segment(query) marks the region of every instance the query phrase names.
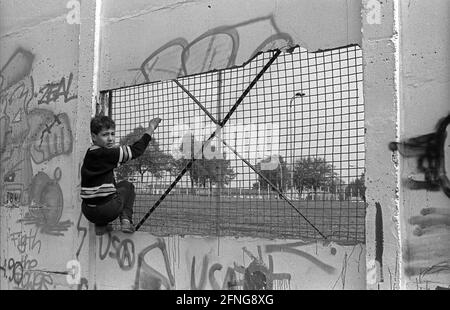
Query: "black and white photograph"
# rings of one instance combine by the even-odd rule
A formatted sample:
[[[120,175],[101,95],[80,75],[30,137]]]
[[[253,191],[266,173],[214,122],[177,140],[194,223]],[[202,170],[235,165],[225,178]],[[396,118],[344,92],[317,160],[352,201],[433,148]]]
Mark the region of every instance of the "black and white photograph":
[[[280,305],[309,295],[306,291],[405,291],[450,290],[450,144],[448,136],[450,120],[450,0],[0,0],[0,290],[111,291],[167,290],[172,293],[151,293],[149,300],[161,299],[167,306],[193,305],[204,308],[216,305]]]

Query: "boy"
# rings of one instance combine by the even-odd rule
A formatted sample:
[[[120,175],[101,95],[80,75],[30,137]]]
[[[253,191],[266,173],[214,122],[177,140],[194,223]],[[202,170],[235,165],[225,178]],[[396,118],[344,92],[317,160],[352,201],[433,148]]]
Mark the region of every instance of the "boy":
[[[161,118],[154,118],[149,122],[149,126],[141,138],[132,145],[115,146],[115,124],[113,120],[107,116],[96,116],[91,121],[90,127],[93,145],[87,150],[81,170],[81,186],[82,212],[87,219],[95,224],[96,235],[101,235],[108,231],[112,230],[111,222],[120,216],[121,230],[126,233],[134,233],[134,228],[132,222],[133,207],[135,196],[134,185],[127,181],[116,182],[114,178],[113,169],[124,163],[141,155],[145,150],[151,140],[151,136],[160,123]]]

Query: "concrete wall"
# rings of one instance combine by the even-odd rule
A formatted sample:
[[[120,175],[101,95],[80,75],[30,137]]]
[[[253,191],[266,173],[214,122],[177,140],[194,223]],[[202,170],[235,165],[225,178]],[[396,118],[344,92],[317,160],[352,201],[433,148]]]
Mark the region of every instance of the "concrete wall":
[[[396,140],[397,133],[398,87],[396,79],[396,64],[398,60],[396,41],[395,9],[393,1],[376,1],[368,0],[363,2],[363,10],[362,14],[363,32],[362,46],[363,50],[364,80],[365,123],[366,135],[365,141],[366,159],[366,197],[368,205],[366,215],[366,237],[367,289],[399,289],[399,261],[401,257],[399,227],[399,216],[397,192],[397,162],[387,147],[390,142]]]
[[[69,287],[66,280],[66,263],[79,255],[78,233],[85,234],[87,230],[80,227],[86,224],[80,213],[78,193],[79,187],[79,163],[73,155],[77,139],[76,125],[78,103],[79,39],[79,23],[68,23],[67,16],[70,11],[64,2],[54,0],[42,2],[20,1],[2,1],[0,5],[1,18],[0,31],[0,183],[1,240],[0,259],[1,289],[61,289]]]
[[[366,123],[366,176],[368,207],[366,218],[367,284],[368,289],[437,289],[450,287],[449,260],[449,207],[450,188],[447,174],[449,170],[447,128],[450,121],[449,110],[449,61],[450,3],[446,1],[378,1],[368,0],[364,2],[363,16],[364,92]]]
[[[400,42],[401,46],[400,65],[401,100],[400,113],[399,140],[404,143],[414,143],[414,148],[400,144],[400,199],[403,264],[402,273],[402,287],[408,289],[434,289],[438,287],[450,288],[450,185],[448,177],[450,169],[450,147],[448,138],[450,118],[450,2],[442,0],[416,1],[402,2],[399,8],[400,22]]]
[[[303,0],[292,0],[276,1],[272,0],[182,1],[167,0],[149,1],[138,0],[128,1],[118,1],[106,0],[103,4],[103,24],[102,31],[100,88],[105,89],[145,82],[169,79],[182,75],[208,71],[242,64],[258,51],[298,44],[310,51],[361,43],[360,1],[326,0],[311,1]]]
[[[449,150],[445,136],[449,119],[449,2],[444,0],[396,2],[372,0],[356,1],[257,0],[239,1],[103,1],[102,12],[97,12],[100,1],[48,1],[36,3],[22,0],[0,2],[0,289],[116,289],[151,288],[199,289],[262,288],[264,278],[275,289],[365,289],[432,289],[449,286],[449,184],[447,175]],[[366,179],[367,191],[366,244],[346,245],[298,240],[278,240],[176,236],[161,239],[141,231],[131,236],[117,232],[96,238],[92,227],[80,213],[79,184],[79,168],[89,141],[88,124],[97,90],[158,80],[242,64],[257,51],[299,44],[311,51],[354,44],[362,44],[364,61],[364,92],[366,123]],[[81,262],[80,285],[68,283],[67,263],[74,260]],[[101,13],[101,24],[94,18]],[[411,141],[418,146],[411,150]]]
[[[304,242],[300,240],[267,240],[243,238],[172,237],[158,238],[139,232],[132,236],[119,233],[104,236],[98,240],[96,289],[180,289],[185,290],[216,289],[220,290],[241,289],[272,289],[276,290],[311,289],[339,290],[344,289],[361,289],[365,279],[365,252],[362,243],[347,248],[333,243],[324,244],[320,242]]]
[[[357,1],[275,1],[271,0],[229,1],[134,1],[125,2],[107,1],[103,2],[99,88],[105,89],[145,82],[170,79],[186,75],[239,65],[250,59],[257,51],[300,45],[312,51],[361,43],[361,4]],[[241,288],[247,283],[243,273],[253,260],[242,252],[245,247],[257,257],[258,246],[261,250],[265,270],[269,270],[268,257],[273,256],[273,274],[283,274],[288,284],[278,288],[305,289],[311,288],[330,289],[365,288],[365,265],[361,259],[365,254],[363,245],[343,246],[321,243],[305,244],[300,240],[248,240],[221,238],[219,242],[213,240],[187,237],[177,239],[168,267],[164,265],[161,254],[158,261],[149,260],[149,265],[167,278],[162,282],[169,282],[172,288],[183,289],[223,287],[228,268],[238,268],[236,276]],[[111,247],[112,260],[103,247],[97,247],[97,274],[96,283],[98,288],[131,288],[138,273],[138,256],[148,247],[158,242],[153,236],[139,232],[127,241],[120,237],[116,241],[116,247]],[[135,261],[121,271],[115,258],[122,248],[131,247]],[[147,286],[157,287],[161,285],[152,275],[147,275]],[[285,245],[298,241],[283,254]],[[169,244],[176,241],[170,239],[162,242]],[[273,252],[266,250],[276,248],[280,250]],[[175,277],[171,282],[170,271]],[[113,274],[107,270],[117,270]]]

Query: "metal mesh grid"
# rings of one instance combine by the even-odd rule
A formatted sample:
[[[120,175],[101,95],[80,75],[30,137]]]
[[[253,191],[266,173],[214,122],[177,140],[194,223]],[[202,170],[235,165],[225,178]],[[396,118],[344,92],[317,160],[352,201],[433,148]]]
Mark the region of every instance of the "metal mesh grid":
[[[321,238],[317,230],[331,240],[343,242],[364,242],[365,234],[364,139],[364,107],[362,93],[362,51],[357,45],[312,53],[298,47],[289,52],[281,53],[247,95],[216,138],[198,154],[196,161],[140,229],[156,235],[174,235],[251,236],[269,238]],[[258,55],[243,66],[184,77],[174,80],[143,84],[103,92],[110,102],[109,112],[116,123],[116,135],[122,143],[129,144],[140,137],[139,126],[146,126],[151,118],[158,116],[163,119],[150,145],[140,161],[131,162],[117,169],[117,179],[129,179],[136,185],[136,193],[134,222],[138,222],[161,196],[186,164],[217,127],[210,117],[220,122],[258,73],[276,52],[266,52]],[[259,175],[252,170],[242,158],[272,182],[311,223],[306,222],[293,207]],[[195,99],[209,111],[209,117],[195,101]]]

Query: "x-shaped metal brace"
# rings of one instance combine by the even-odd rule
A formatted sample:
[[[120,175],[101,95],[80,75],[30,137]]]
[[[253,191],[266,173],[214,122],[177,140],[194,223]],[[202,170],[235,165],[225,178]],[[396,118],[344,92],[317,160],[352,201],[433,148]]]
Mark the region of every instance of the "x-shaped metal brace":
[[[202,151],[213,139],[215,137],[227,147],[250,168],[268,183],[278,194],[281,197],[309,224],[325,239],[327,238],[319,229],[306,218],[284,194],[265,176],[248,161],[243,157],[230,145],[218,135],[237,108],[250,91],[261,77],[278,57],[281,52],[278,49],[269,61],[258,74],[244,91],[230,110],[221,122],[217,121],[214,117],[178,80],[173,80],[203,111],[216,125],[216,129],[202,145],[202,146],[183,169],[169,187],[155,203],[135,227],[136,232],[148,218],[151,214],[161,203],[184,175],[191,167],[198,156]]]

